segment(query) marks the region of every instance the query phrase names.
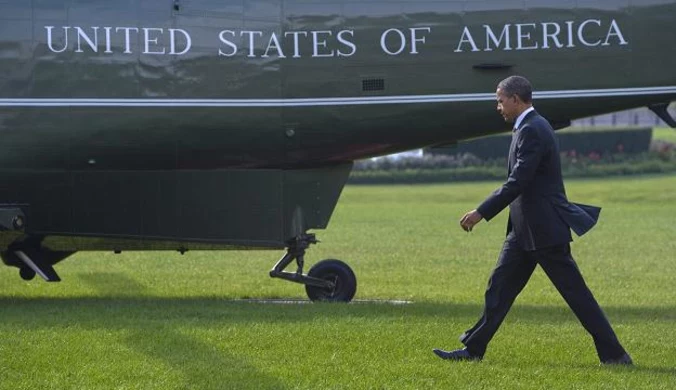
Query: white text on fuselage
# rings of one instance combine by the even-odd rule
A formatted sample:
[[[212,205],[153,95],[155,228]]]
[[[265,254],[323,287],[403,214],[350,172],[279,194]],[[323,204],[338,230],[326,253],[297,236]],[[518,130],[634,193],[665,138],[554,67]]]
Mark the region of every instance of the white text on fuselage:
[[[571,21],[505,24],[498,27],[486,24],[478,26],[465,26],[457,38],[452,41],[449,50],[456,53],[473,52],[569,49],[579,47],[599,47],[629,45],[617,20],[588,19],[581,22]],[[354,30],[323,30],[278,32],[272,31],[224,29],[209,41],[217,44],[213,53],[226,58],[241,55],[251,58],[301,58],[352,57],[359,51],[360,43]],[[47,45],[50,51],[57,53],[72,51],[76,53],[90,52],[107,54],[120,53],[125,54],[168,55],[181,56],[189,53],[193,47],[193,37],[188,30],[178,28],[114,27],[45,26]],[[389,56],[416,55],[423,53],[426,45],[432,39],[440,39],[431,26],[410,28],[390,28],[380,32],[378,44],[382,53]]]

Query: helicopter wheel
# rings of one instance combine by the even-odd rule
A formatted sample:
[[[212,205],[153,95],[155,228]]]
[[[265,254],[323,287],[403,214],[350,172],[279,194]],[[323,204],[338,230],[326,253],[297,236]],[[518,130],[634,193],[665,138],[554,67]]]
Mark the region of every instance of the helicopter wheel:
[[[23,280],[28,281],[32,280],[36,276],[36,272],[32,269],[24,266],[25,267],[20,267],[19,272],[20,276]]]
[[[306,292],[311,301],[338,302],[350,302],[354,296],[356,292],[357,283],[355,274],[347,264],[339,260],[331,259],[327,259],[319,262],[310,269],[307,276],[332,282],[336,285],[330,289],[305,284]]]

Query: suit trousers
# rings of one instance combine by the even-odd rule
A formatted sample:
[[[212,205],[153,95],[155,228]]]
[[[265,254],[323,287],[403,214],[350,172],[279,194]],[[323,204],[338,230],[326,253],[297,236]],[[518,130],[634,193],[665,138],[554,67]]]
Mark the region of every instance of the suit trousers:
[[[570,244],[566,244],[530,251],[523,250],[512,236],[505,241],[496,266],[489,279],[485,297],[485,305],[483,315],[473,327],[465,332],[461,338],[470,353],[483,356],[490,341],[503,321],[517,296],[527,283],[538,263],[567,303],[583,326],[593,339],[600,361],[618,358],[625,353],[605,315],[587,286],[570,252]]]

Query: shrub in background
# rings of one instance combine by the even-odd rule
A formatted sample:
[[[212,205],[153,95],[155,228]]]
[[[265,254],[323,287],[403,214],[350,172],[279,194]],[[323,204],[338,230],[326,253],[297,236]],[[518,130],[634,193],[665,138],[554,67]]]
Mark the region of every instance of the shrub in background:
[[[365,160],[356,162],[348,183],[356,184],[389,184],[438,183],[462,181],[493,180],[504,180],[507,173],[506,158],[481,159],[469,153],[457,155],[426,155],[422,157],[384,157],[373,160]],[[649,152],[635,154],[625,153],[621,146],[616,153],[600,153],[595,151],[580,154],[576,149],[561,151],[562,170],[565,177],[596,177],[620,175],[652,174],[676,172],[676,145],[662,141],[653,141]]]

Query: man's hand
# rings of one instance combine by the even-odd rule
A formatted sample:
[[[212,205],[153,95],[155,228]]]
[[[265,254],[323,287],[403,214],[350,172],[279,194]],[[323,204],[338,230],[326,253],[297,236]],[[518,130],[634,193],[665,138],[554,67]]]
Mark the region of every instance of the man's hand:
[[[483,218],[477,210],[473,210],[468,212],[461,218],[460,222],[461,228],[467,232],[471,232],[474,226],[475,225],[480,222]]]

